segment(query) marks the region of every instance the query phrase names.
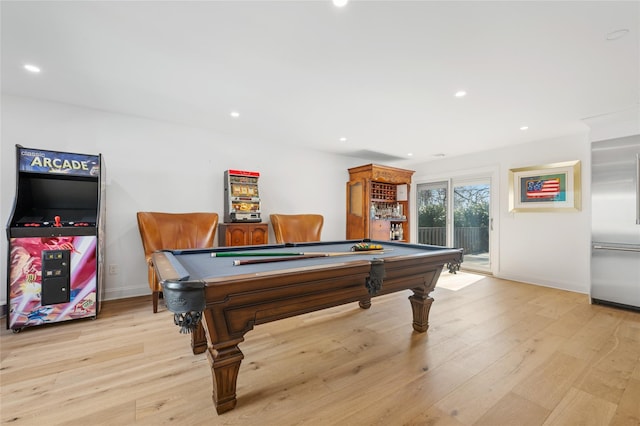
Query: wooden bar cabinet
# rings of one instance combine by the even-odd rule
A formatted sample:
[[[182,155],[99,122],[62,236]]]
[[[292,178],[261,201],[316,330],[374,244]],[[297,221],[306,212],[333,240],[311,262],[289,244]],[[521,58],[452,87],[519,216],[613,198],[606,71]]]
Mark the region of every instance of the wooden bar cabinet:
[[[362,239],[367,238],[379,240],[396,240],[409,242],[410,222],[411,213],[409,209],[409,202],[411,179],[415,171],[374,164],[369,164],[348,169],[350,178],[347,184],[346,199],[347,211],[346,239]]]

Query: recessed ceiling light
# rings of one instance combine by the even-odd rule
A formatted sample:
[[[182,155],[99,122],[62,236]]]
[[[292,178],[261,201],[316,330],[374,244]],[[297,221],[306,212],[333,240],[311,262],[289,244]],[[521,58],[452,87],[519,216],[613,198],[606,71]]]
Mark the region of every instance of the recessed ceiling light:
[[[528,126],[522,126],[521,125],[520,130],[524,130],[523,131],[528,129]]]
[[[407,156],[411,157],[412,155],[413,157],[413,153],[408,153]]]
[[[31,64],[24,64],[24,69],[32,73],[40,73],[41,71],[41,70],[38,66]]]
[[[230,114],[230,116],[234,118],[238,118],[240,116],[239,112],[235,111],[232,111]]]
[[[334,6],[339,7],[344,7],[348,2],[348,0],[333,0],[333,2]]]
[[[608,41],[612,41],[617,40],[627,35],[630,31],[629,29],[620,29],[611,32],[606,35],[606,40]]]
[[[458,98],[462,98],[462,97],[466,96],[467,92],[463,90],[460,90],[456,92],[454,96]]]
[[[347,140],[347,138],[345,137],[341,137],[339,140],[342,142],[346,142]]]

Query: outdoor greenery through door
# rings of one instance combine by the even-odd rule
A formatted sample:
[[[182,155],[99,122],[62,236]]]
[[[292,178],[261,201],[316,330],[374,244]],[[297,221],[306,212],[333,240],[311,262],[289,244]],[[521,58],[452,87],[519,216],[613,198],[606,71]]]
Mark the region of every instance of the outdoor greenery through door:
[[[421,184],[417,185],[418,231],[418,243],[464,248],[463,268],[490,272],[489,235],[491,221],[490,214],[490,179],[449,181]]]

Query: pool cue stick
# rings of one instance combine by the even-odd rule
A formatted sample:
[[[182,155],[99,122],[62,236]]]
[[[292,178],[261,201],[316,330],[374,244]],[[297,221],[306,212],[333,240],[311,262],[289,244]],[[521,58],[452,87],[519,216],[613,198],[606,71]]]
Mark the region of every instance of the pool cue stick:
[[[361,251],[339,252],[313,252],[303,253],[299,256],[287,257],[266,257],[262,259],[236,260],[232,263],[236,266],[252,264],[268,263],[284,261],[288,261],[321,257],[329,257],[344,256],[366,254],[383,254],[385,250],[372,250],[368,251]]]
[[[212,252],[210,257],[231,257],[254,256],[299,256],[304,255],[307,253],[297,252],[238,252]]]
[[[369,254],[384,251],[380,249],[375,250],[367,250],[343,252],[213,252],[209,255],[212,257],[229,257],[272,256],[274,257],[279,256],[303,256],[320,254],[327,256],[335,256],[357,254]],[[383,249],[388,251],[393,249]]]
[[[233,263],[234,266],[253,264],[268,263],[285,261],[289,261],[305,259],[321,257],[326,257],[326,254],[309,254],[305,255],[301,255],[288,257],[266,257],[258,259],[236,260]]]
[[[339,252],[320,252],[323,254],[328,257],[340,256],[344,256],[364,254],[377,254],[375,253],[381,254],[387,252],[385,251],[390,251],[393,249],[376,249],[374,250],[361,250],[357,251]],[[311,253],[304,253],[307,254],[313,254],[313,252],[309,252]]]

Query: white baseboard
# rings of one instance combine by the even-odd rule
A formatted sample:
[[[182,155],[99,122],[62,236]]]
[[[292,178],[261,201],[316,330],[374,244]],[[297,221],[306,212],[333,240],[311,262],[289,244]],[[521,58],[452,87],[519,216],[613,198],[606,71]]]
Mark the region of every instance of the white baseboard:
[[[133,287],[113,289],[105,289],[102,295],[102,300],[115,300],[128,298],[149,295],[150,293],[149,287],[145,285],[144,287]]]
[[[533,278],[525,276],[520,276],[516,274],[509,274],[502,273],[498,274],[494,274],[495,277],[507,280],[516,281],[528,284],[536,285],[583,294],[588,294],[588,290],[581,289],[574,283],[567,282],[551,281],[541,278]]]

